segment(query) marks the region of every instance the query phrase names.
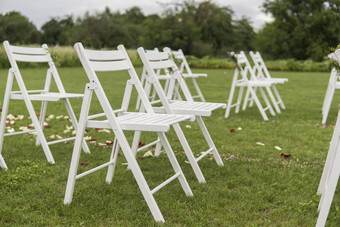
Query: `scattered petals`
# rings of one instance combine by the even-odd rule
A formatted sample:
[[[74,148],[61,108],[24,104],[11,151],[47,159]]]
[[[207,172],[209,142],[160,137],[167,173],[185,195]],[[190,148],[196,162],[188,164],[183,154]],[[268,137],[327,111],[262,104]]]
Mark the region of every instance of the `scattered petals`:
[[[18,120],[22,120],[24,117],[24,115],[19,115],[15,118]]]
[[[95,139],[91,137],[90,140],[91,141],[97,141]]]
[[[124,166],[128,165],[128,163],[121,163],[121,165],[125,165]]]
[[[84,137],[85,140],[87,141],[93,139],[89,136]]]
[[[69,119],[69,116],[65,116],[62,118],[66,119]]]
[[[67,129],[63,131],[64,134],[69,132],[71,131]]]
[[[140,141],[138,145],[141,146],[139,147],[146,145]]]
[[[98,146],[106,146],[106,143],[98,143]]]
[[[112,145],[113,143],[113,141],[106,141],[106,145]]]
[[[14,118],[16,117],[11,114],[8,114],[10,115],[7,115],[7,119],[10,120],[16,119]]]
[[[60,116],[56,116],[56,119],[60,119],[63,118],[63,115],[58,115]]]
[[[189,129],[191,128],[191,125],[186,125],[185,127]]]
[[[50,134],[49,138],[53,139],[57,137],[55,135],[51,135]]]
[[[84,162],[79,163],[84,166],[88,165],[88,163]]]
[[[57,139],[62,139],[64,137],[57,135],[56,136]]]
[[[256,142],[256,145],[265,146],[265,144],[260,142]]]
[[[95,128],[96,132],[97,131],[101,130],[99,128]]]
[[[242,128],[240,127],[238,127],[237,130],[242,130]]]
[[[110,130],[106,129],[101,129],[103,130],[98,130],[98,132],[102,132],[111,133]]]
[[[185,159],[185,163],[190,164],[190,162],[186,160]]]
[[[142,156],[145,157],[153,157],[154,156],[152,152],[153,151],[148,151]]]
[[[231,133],[235,132],[235,129],[231,129],[230,131]]]
[[[52,119],[56,116],[52,114],[51,114],[46,118],[51,119]]]
[[[94,144],[98,143],[94,140],[90,140],[90,142],[88,143]]]
[[[47,128],[51,128],[51,126],[50,125],[46,125],[43,127]]]
[[[292,155],[291,154],[287,154],[281,153],[280,157],[287,158],[288,158]]]
[[[279,151],[282,151],[282,148],[278,146],[275,146],[274,148]]]
[[[46,122],[44,122],[43,125],[46,126],[49,124]]]
[[[146,158],[142,157],[138,157],[138,159],[141,159],[142,160]]]
[[[73,128],[72,124],[71,126],[66,125],[66,129],[70,130],[74,129]]]
[[[72,135],[76,135],[76,130],[73,130],[72,133]]]
[[[25,131],[29,130],[27,126],[22,126],[18,128],[20,129],[18,130]]]
[[[12,128],[6,130],[8,131],[6,132],[10,133],[14,133],[16,131]]]

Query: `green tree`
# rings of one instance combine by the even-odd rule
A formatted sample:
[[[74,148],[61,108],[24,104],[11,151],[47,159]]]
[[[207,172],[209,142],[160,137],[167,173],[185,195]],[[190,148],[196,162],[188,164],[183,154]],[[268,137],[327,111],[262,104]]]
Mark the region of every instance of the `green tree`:
[[[274,20],[272,23],[268,23],[259,33],[257,43],[259,49],[273,58],[286,58],[305,59],[309,58],[315,60],[322,60],[329,51],[329,46],[335,46],[340,40],[340,0],[302,0],[298,1],[294,0],[266,0],[263,6],[265,12],[273,16]]]
[[[30,22],[28,18],[24,16],[20,13],[15,11],[12,11],[5,14],[0,14],[0,40],[7,40],[11,43],[15,44],[25,44],[40,43],[40,33],[32,22]]]

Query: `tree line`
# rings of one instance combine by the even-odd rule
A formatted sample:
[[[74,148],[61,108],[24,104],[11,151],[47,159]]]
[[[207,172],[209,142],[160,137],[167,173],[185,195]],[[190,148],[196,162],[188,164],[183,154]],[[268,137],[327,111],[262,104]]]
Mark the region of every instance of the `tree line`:
[[[255,32],[249,18],[244,17],[238,20],[234,19],[234,13],[230,7],[221,7],[212,1],[197,2],[193,0],[185,0],[181,2],[165,6],[162,15],[144,15],[141,9],[137,7],[133,7],[122,13],[118,11],[114,12],[107,8],[102,12],[91,14],[87,13],[83,16],[75,18],[71,15],[60,18],[52,18],[41,26],[40,30],[26,17],[19,12],[13,11],[0,15],[0,40],[8,40],[14,44],[23,44],[46,43],[50,45],[72,45],[80,40],[85,46],[95,48],[111,48],[123,43],[127,48],[135,48],[142,46],[147,49],[166,46],[176,49],[181,48],[185,54],[192,55],[199,57],[206,56],[224,56],[227,51],[258,50],[267,58],[276,59],[292,58],[301,60],[310,59],[320,62],[329,52],[329,47],[336,46],[340,41],[340,0],[266,0],[262,6],[262,10],[273,17],[273,21],[265,24],[263,28]]]

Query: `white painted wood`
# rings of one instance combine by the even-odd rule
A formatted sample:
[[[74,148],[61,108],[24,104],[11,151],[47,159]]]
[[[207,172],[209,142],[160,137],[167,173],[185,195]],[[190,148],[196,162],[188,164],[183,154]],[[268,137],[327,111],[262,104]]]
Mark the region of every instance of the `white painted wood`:
[[[102,52],[87,52],[83,47],[81,43],[76,43],[75,48],[88,77],[90,82],[86,86],[78,128],[73,152],[64,202],[66,204],[71,203],[76,179],[82,177],[105,167],[109,167],[105,181],[109,184],[112,180],[119,150],[121,148],[131,170],[155,220],[164,223],[164,219],[156,202],[153,195],[157,190],[164,186],[170,181],[176,178],[178,179],[184,191],[188,196],[192,196],[191,190],[163,132],[168,131],[171,125],[182,121],[193,120],[194,116],[188,115],[173,115],[155,114],[139,80],[125,49],[122,45],[118,46],[118,50],[123,54],[124,58],[119,60],[108,60],[108,57],[112,51],[106,54]],[[176,177],[172,177],[164,182],[157,188],[151,191],[135,158],[134,153],[128,143],[123,130],[144,131],[149,131],[156,132],[165,149],[175,173]],[[81,142],[84,136],[84,131],[86,127],[108,128],[113,131],[115,138],[109,162],[99,166],[82,174],[77,175],[78,164],[80,157],[80,148]],[[131,79],[127,81],[126,87],[121,108],[117,117],[111,106],[97,76],[96,71],[103,71],[97,63],[94,68],[93,61],[87,57],[87,53],[90,53],[91,57],[95,55],[96,63],[106,62],[100,66],[113,72],[122,67],[116,62],[127,62],[124,66],[129,73]],[[88,117],[93,91],[97,97],[107,119],[102,121],[89,120]],[[129,103],[131,97],[132,87],[135,87],[141,99],[143,112],[136,113],[122,112],[127,111]],[[101,113],[93,116],[103,116]]]
[[[241,105],[243,94],[245,87],[247,90],[246,95],[244,100],[243,111],[247,105],[249,101],[254,101],[262,116],[265,121],[269,120],[265,111],[268,110],[270,111],[271,115],[276,115],[263,89],[265,88],[270,97],[273,104],[277,110],[279,110],[278,103],[275,99],[274,96],[269,88],[273,85],[274,82],[268,81],[259,81],[256,76],[244,52],[242,51],[238,54],[232,54],[236,59],[236,65],[232,83],[231,88],[229,95],[225,117],[228,118],[232,107],[235,107],[235,113],[238,113]],[[232,104],[236,87],[239,87],[239,93],[236,104],[233,103]],[[257,90],[259,90],[262,97],[267,107],[263,107],[257,95]]]
[[[4,130],[6,117],[8,112],[10,99],[17,99],[24,100],[27,109],[32,120],[35,131],[37,134],[36,144],[41,145],[48,161],[53,164],[55,163],[48,144],[53,144],[58,142],[51,142],[47,143],[46,139],[43,133],[43,124],[46,113],[47,103],[49,101],[57,101],[61,99],[63,100],[74,127],[77,128],[77,121],[69,102],[68,98],[82,98],[84,94],[70,94],[66,93],[55,66],[49,53],[47,45],[43,44],[41,48],[19,47],[10,45],[8,41],[3,42],[11,67],[9,71],[4,99],[2,117],[0,125],[0,155],[2,151],[4,136],[23,134],[19,133],[5,134]],[[48,63],[48,67],[44,89],[27,91],[24,81],[16,61],[35,62],[44,62]],[[33,107],[32,101],[42,101],[40,120],[38,120],[36,113]],[[49,92],[51,82],[53,77],[59,92]],[[19,86],[19,91],[12,91],[12,86],[14,78]],[[83,141],[83,148],[85,152],[90,152],[84,140]],[[30,131],[27,131],[22,133],[27,133]],[[8,168],[2,165],[3,168]]]

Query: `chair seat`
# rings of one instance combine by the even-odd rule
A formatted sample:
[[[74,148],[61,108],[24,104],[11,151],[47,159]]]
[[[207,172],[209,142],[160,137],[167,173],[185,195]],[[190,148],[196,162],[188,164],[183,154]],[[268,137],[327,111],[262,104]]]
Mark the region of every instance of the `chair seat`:
[[[183,74],[181,75],[185,78],[194,78],[203,77],[207,77],[207,74],[203,73],[193,73],[191,74]]]
[[[170,107],[175,114],[186,114],[198,116],[210,116],[212,112],[213,111],[220,108],[226,109],[226,104],[222,103],[218,103],[200,102],[180,101],[175,100],[171,100]],[[160,113],[165,113],[164,107],[154,107],[155,112]]]
[[[185,115],[163,114],[137,113],[124,112],[122,116],[117,117],[117,120],[120,126],[123,130],[144,131],[161,132],[165,132],[169,131],[171,125],[184,121],[194,121],[195,117],[191,115]],[[87,127],[92,128],[99,128],[112,129],[112,128],[107,120],[89,120],[87,123]]]
[[[249,85],[253,87],[269,87],[273,85],[274,84],[276,84],[272,81],[262,80],[258,80],[256,81],[241,81],[236,83],[236,86],[247,86]]]
[[[34,94],[30,94],[29,96],[32,101],[59,101],[60,99],[73,98],[83,98],[84,95],[83,94],[67,93],[47,92],[49,93]],[[11,99],[23,99],[23,95],[21,94],[11,94]]]
[[[288,80],[287,78],[266,78],[264,79],[260,79],[258,80],[265,81],[271,81],[275,83],[276,84],[282,84],[289,81]]]

